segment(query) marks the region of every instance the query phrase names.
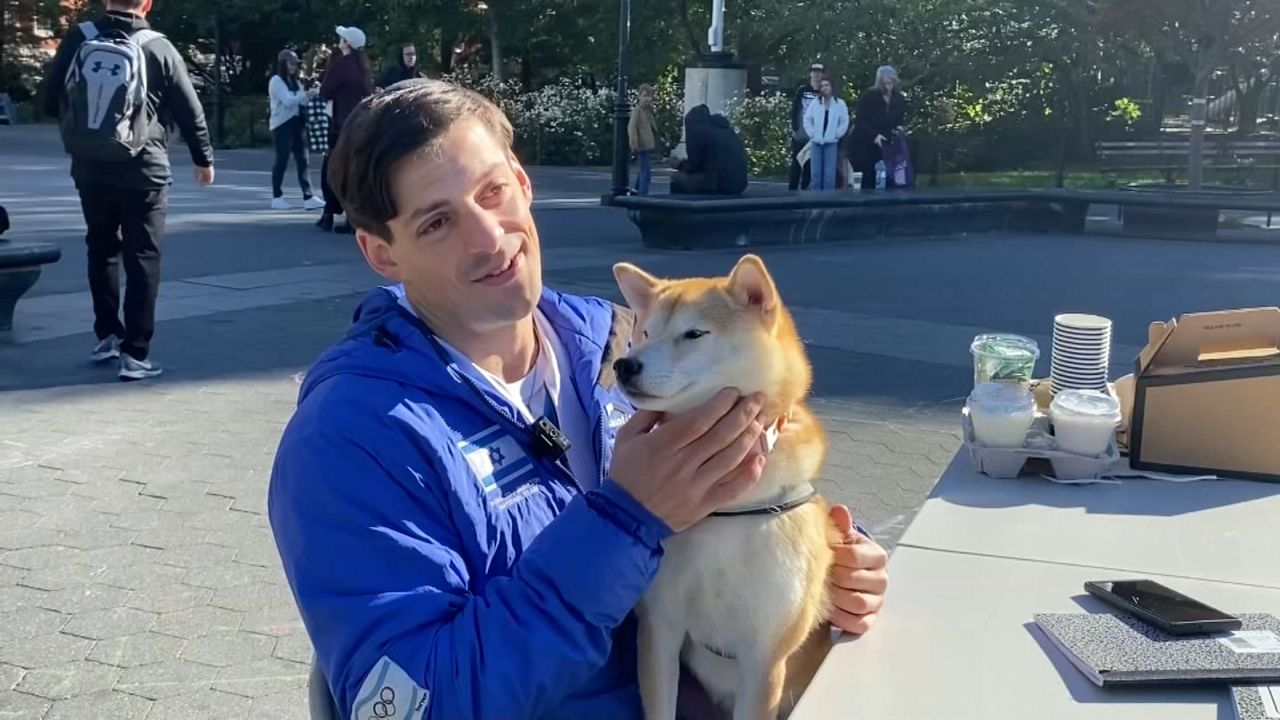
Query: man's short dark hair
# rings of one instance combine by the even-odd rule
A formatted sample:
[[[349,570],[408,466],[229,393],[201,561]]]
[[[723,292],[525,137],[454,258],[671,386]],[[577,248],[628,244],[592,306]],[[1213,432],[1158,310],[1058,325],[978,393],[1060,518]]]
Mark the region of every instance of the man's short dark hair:
[[[330,159],[328,181],[340,200],[350,225],[391,241],[388,222],[399,214],[394,202],[393,173],[402,160],[422,150],[430,152],[460,119],[472,118],[482,123],[504,148],[510,150],[513,142],[513,128],[501,110],[482,95],[462,87],[437,80],[415,79],[400,82],[363,100],[352,113],[345,124]]]

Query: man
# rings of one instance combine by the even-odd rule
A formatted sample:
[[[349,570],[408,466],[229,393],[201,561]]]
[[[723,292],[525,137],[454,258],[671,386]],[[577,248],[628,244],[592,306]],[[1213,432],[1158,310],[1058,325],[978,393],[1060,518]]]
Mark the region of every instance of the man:
[[[685,130],[687,158],[678,164],[671,180],[671,194],[708,194],[737,195],[745,191],[748,185],[748,170],[744,145],[724,115],[712,115],[707,105],[703,104],[690,109],[685,119]]]
[[[741,397],[730,389],[686,415],[664,417],[632,410],[614,381],[613,361],[624,353],[632,330],[632,313],[602,300],[544,291],[530,180],[512,152],[512,127],[496,106],[469,90],[427,79],[402,83],[360,104],[333,153],[333,183],[357,229],[356,240],[369,266],[396,284],[372,292],[360,306],[349,334],[310,368],[277,454],[269,491],[269,515],[285,573],[343,718],[638,718],[633,608],[658,568],[664,539],[740,496],[760,477],[760,397]],[[833,578],[841,626],[861,632],[875,619],[885,584],[883,549],[851,533]],[[851,528],[846,509],[837,521]]]
[[[179,127],[191,153],[196,184],[207,186],[214,182],[213,155],[203,111],[179,53],[167,39],[151,30],[145,18],[153,0],[107,0],[106,13],[91,22],[72,27],[59,46],[45,79],[44,112],[61,120],[64,145],[72,157],[71,173],[78,191],[87,228],[88,278],[94,306],[96,343],[90,358],[97,363],[119,358],[118,376],[123,380],[139,380],[159,375],[163,368],[150,357],[168,193],[172,179],[167,150],[167,127],[171,122]],[[123,324],[120,318],[119,262],[122,254],[126,273]],[[127,71],[138,61],[137,74]]]
[[[791,161],[788,186],[790,190],[809,189],[811,179],[796,159],[797,154],[808,144],[810,138],[804,128],[804,117],[810,105],[819,98],[821,82],[826,76],[825,64],[816,62],[811,64],[808,84],[799,86],[794,97],[791,112],[792,137],[790,152]]]
[[[395,61],[384,73],[378,88],[386,88],[400,81],[423,77],[417,66],[417,54],[415,45],[411,42],[405,42],[401,46]]]

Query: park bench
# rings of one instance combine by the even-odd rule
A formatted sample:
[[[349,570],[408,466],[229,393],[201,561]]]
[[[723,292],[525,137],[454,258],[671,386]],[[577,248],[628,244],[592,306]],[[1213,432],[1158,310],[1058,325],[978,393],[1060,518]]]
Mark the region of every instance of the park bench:
[[[34,285],[40,275],[42,266],[60,260],[61,248],[54,243],[9,241],[0,236],[0,331],[12,330],[14,313],[18,299]],[[0,235],[8,226],[8,219],[4,209],[0,206]]]
[[[1189,164],[1190,140],[1178,138],[1137,141],[1108,141],[1098,142],[1095,149],[1099,167],[1105,172],[1152,170],[1162,173],[1166,182],[1171,184],[1187,170]],[[1225,136],[1205,137],[1203,148],[1203,168],[1219,170],[1270,170],[1270,186],[1273,191],[1280,190],[1280,140],[1238,139]]]

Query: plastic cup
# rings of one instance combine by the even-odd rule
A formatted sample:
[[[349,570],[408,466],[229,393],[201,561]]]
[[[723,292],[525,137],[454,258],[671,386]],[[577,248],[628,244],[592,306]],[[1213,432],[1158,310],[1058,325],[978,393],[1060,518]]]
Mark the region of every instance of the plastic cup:
[[[1023,336],[1010,334],[983,334],[975,337],[970,347],[974,360],[974,387],[989,383],[1009,383],[1028,388],[1040,353],[1037,343],[1029,338]]]
[[[1018,384],[1010,383],[984,383],[975,387],[967,402],[976,442],[994,448],[1020,448],[1025,445],[1027,433],[1034,419],[1035,411],[1035,400],[1032,392]]]
[[[1056,394],[1050,406],[1050,413],[1054,428],[1054,434],[1059,449],[1066,452],[1093,457],[1103,454],[1109,447],[1121,418],[1119,402],[1109,394],[1098,390],[1063,389]]]

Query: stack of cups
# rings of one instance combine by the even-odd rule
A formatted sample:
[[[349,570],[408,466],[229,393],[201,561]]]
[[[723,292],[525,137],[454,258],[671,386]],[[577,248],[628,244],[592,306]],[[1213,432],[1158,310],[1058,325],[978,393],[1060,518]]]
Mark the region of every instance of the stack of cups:
[[[1063,314],[1055,317],[1051,369],[1051,381],[1054,394],[1067,389],[1106,391],[1107,386],[1112,324],[1108,318],[1084,314]]]

